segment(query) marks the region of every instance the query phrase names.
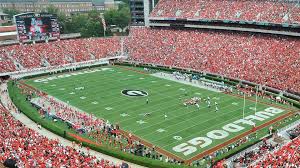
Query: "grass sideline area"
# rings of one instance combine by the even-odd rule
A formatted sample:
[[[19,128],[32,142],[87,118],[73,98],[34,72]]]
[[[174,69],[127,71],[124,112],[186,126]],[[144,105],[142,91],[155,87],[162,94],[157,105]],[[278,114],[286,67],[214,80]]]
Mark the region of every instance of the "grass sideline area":
[[[121,67],[109,67],[109,70],[75,76],[44,82],[38,83],[33,80],[29,79],[27,83],[57,98],[83,110],[94,114],[98,117],[107,119],[113,123],[120,122],[121,128],[138,136],[172,153],[172,148],[165,148],[164,145],[170,142],[176,145],[187,139],[186,137],[196,136],[199,134],[198,129],[203,130],[204,128],[215,129],[219,128],[211,123],[230,122],[237,118],[241,118],[243,114],[236,112],[241,110],[240,106],[243,100],[223,93],[216,93],[211,91],[182,84],[151,76],[147,74],[136,72],[138,69],[128,70]],[[213,110],[206,107],[201,107],[201,111],[194,107],[183,107],[181,102],[185,99],[189,99],[193,96],[207,97],[208,95],[220,104],[220,111],[216,114]],[[132,86],[134,89],[145,90],[148,94],[149,104],[146,106],[146,97],[138,98],[134,98],[122,95],[121,91],[125,89],[130,89]],[[58,125],[54,128],[50,128],[54,124],[45,122],[38,116],[32,113],[28,116],[35,116],[34,121],[41,123],[45,128],[49,127],[54,133],[61,135],[64,129],[64,125]],[[162,139],[160,132],[155,132],[162,127],[175,131],[179,127],[184,129],[180,133],[181,140],[175,139],[176,134],[172,134]],[[247,114],[253,114],[254,102],[246,100]],[[24,95],[15,95],[17,99],[13,101],[20,106],[26,106],[20,102],[26,101]],[[257,104],[257,111],[270,107],[269,105],[263,104]],[[140,115],[150,111],[155,111],[148,117]],[[162,162],[154,161],[155,167],[162,167]],[[208,119],[207,123],[196,123],[204,118]],[[142,130],[141,125],[150,123],[150,126]],[[166,122],[163,116],[167,109],[168,118]],[[122,115],[125,111],[128,111],[126,120]],[[116,151],[108,154],[114,156],[120,151]],[[218,142],[214,142],[212,146],[222,143],[224,140]],[[83,86],[85,89],[81,91],[75,89]],[[25,112],[30,111],[29,107],[22,110]],[[259,136],[265,135],[266,128]],[[148,162],[149,159],[138,158],[144,161]],[[164,103],[163,108],[160,108],[160,102]],[[161,122],[158,127],[155,125],[157,121]],[[145,135],[145,133],[154,132],[156,133]],[[194,131],[186,131],[191,127]],[[108,152],[100,147],[100,151]],[[145,166],[148,166],[154,163],[147,163]],[[260,125],[269,120],[256,124]],[[139,123],[138,121],[143,121],[147,123]],[[20,101],[21,96],[23,96],[23,101]],[[227,104],[233,105],[226,108]],[[179,126],[175,123],[180,123],[184,120]],[[230,138],[239,134],[233,134]],[[184,94],[187,89],[188,95]],[[131,162],[136,163],[134,158]],[[121,125],[126,125],[125,129]],[[247,127],[248,131],[252,127]],[[124,154],[127,155],[132,158],[132,155]],[[155,164],[155,162],[159,163],[159,166]],[[47,78],[52,76],[50,76],[40,78]],[[241,147],[247,146],[247,143]],[[74,95],[69,93],[75,92]],[[166,167],[171,165],[165,164]],[[186,130],[183,126],[187,126]],[[179,156],[185,159],[184,156]]]

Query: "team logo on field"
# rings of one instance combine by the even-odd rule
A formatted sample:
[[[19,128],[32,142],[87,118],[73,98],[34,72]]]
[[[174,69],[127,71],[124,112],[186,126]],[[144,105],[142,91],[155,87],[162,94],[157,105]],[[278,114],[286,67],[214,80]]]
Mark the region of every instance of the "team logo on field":
[[[148,93],[144,91],[140,90],[129,90],[125,89],[127,90],[122,90],[122,92],[121,93],[126,96],[137,97],[143,97],[148,96]]]

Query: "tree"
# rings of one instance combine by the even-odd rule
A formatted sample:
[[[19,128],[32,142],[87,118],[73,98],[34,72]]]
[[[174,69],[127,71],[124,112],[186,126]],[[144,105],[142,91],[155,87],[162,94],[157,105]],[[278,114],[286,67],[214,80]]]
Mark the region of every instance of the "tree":
[[[91,19],[88,20],[86,25],[80,29],[81,36],[84,37],[99,37],[103,36],[103,27],[101,22],[99,21],[95,21]]]
[[[101,19],[100,17],[101,13],[98,11],[96,10],[92,10],[88,12],[88,19],[97,22],[95,21],[99,21]]]
[[[121,7],[118,12],[119,12],[119,15],[117,20],[119,24],[119,27],[123,28],[129,25],[131,19],[130,10],[128,5],[124,5],[123,7],[122,5],[122,9]]]
[[[21,12],[14,8],[4,8],[3,11],[3,13],[8,14],[10,19],[12,19],[14,15],[18,14]]]
[[[126,4],[120,5],[120,8],[118,10],[112,9],[105,12],[104,14],[107,25],[116,25],[117,27],[124,28],[129,25],[130,19],[130,13],[129,6]]]
[[[66,28],[66,33],[78,33],[80,32],[82,27],[83,27],[87,24],[88,20],[88,16],[84,14],[74,14],[76,15],[72,15],[70,19],[67,20],[65,24]]]

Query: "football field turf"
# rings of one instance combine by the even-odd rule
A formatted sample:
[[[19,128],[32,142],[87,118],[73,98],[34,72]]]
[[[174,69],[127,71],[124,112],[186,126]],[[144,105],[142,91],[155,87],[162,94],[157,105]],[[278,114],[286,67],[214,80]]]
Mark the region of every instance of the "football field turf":
[[[127,67],[109,66],[94,68],[98,71],[80,71],[75,74],[69,73],[71,75],[61,74],[56,74],[54,78],[48,78],[54,76],[45,76],[33,79],[28,79],[26,83],[55,97],[63,101],[88,113],[92,113],[97,117],[105,119],[112,123],[118,123],[122,129],[133,134],[146,141],[185,160],[189,159],[217,145],[229,140],[234,137],[252,129],[251,125],[239,122],[239,128],[231,128],[234,130],[241,130],[228,132],[223,130],[223,126],[235,122],[242,118],[244,99],[239,97],[223,93],[200,88],[152,76],[151,74],[137,72],[135,68],[131,70]],[[207,98],[209,96],[211,100],[212,107],[208,108],[205,102],[200,103],[200,108],[193,106],[184,106],[182,101],[195,97]],[[254,120],[257,127],[288,112],[283,107],[281,112],[265,118],[263,121]],[[255,101],[246,100],[245,116],[254,115]],[[270,105],[262,103],[257,103],[257,111],[262,111],[271,107]],[[219,111],[215,113],[215,102],[218,103]],[[207,135],[215,130],[221,130],[221,132],[215,131],[213,135]],[[208,144],[203,145],[204,141]],[[150,102],[147,104],[147,98]],[[216,138],[212,138],[215,134]]]

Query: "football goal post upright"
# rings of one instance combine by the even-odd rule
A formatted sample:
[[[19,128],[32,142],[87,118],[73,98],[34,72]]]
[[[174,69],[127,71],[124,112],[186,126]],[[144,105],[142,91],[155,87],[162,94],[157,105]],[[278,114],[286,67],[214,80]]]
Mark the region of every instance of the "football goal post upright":
[[[243,110],[243,120],[245,117],[245,106],[246,102],[245,104],[246,100],[246,94],[244,92],[244,97]]]
[[[255,105],[255,110],[254,108],[255,111],[255,115],[257,111],[257,107],[258,95],[258,87],[256,85],[256,94],[255,92],[256,96]]]

